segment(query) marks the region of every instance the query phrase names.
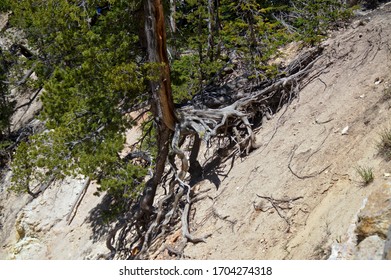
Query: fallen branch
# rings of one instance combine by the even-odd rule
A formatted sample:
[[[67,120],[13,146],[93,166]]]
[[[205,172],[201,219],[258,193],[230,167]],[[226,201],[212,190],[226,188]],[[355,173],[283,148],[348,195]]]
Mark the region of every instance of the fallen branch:
[[[67,223],[67,225],[70,225],[72,222],[75,216],[76,216],[77,210],[85,194],[90,183],[90,179],[88,176],[86,180],[84,183],[81,191],[80,192],[71,208],[71,209],[66,219]]]
[[[267,200],[272,206],[276,211],[279,216],[287,223],[288,227],[286,231],[289,232],[291,227],[291,221],[286,216],[281,213],[281,211],[289,210],[292,209],[291,203],[295,201],[303,198],[302,196],[286,199],[275,199],[271,197],[265,196],[261,196],[257,194],[258,197]]]

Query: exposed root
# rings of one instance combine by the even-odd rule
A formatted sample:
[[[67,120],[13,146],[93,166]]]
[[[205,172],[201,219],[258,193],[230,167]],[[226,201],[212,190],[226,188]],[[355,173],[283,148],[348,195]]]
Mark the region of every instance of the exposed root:
[[[183,258],[183,252],[188,242],[194,243],[205,242],[211,234],[199,237],[192,236],[189,227],[189,214],[192,203],[207,196],[198,196],[193,194],[192,186],[186,176],[191,172],[199,172],[199,176],[204,176],[204,170],[197,161],[200,140],[206,141],[208,149],[214,144],[218,145],[215,158],[210,162],[206,163],[205,168],[216,160],[216,165],[220,166],[227,158],[234,158],[235,153],[242,155],[247,155],[257,147],[254,130],[261,125],[262,121],[270,119],[275,113],[297,96],[304,78],[308,75],[319,58],[322,49],[314,48],[304,53],[289,65],[276,80],[267,82],[259,86],[249,85],[244,93],[238,94],[233,92],[224,97],[217,107],[209,108],[200,102],[203,98],[194,98],[192,102],[176,110],[178,119],[171,140],[171,149],[167,160],[171,168],[165,172],[160,180],[160,185],[168,182],[169,188],[159,200],[155,199],[155,205],[151,211],[146,211],[140,206],[142,199],[133,205],[128,213],[114,227],[107,240],[107,246],[111,251],[109,258],[126,259],[143,259],[156,258],[158,254],[164,251],[179,258]],[[291,224],[289,220],[283,212],[289,209],[292,202],[303,197],[286,200],[279,200],[268,197],[258,196],[269,201],[280,217],[286,221],[289,231]],[[178,245],[174,247],[167,244],[168,236],[180,225],[182,232],[182,239]],[[183,147],[186,137],[194,146],[190,155],[190,161]],[[149,165],[151,161],[144,155],[136,155]],[[294,154],[294,150],[289,163],[289,168]],[[203,93],[203,97],[208,97],[208,93]],[[234,225],[235,221],[227,221]]]
[[[290,231],[292,224],[291,220],[282,212],[292,209],[292,202],[297,201],[295,200],[303,199],[303,197],[301,196],[293,198],[285,199],[275,199],[271,197],[257,195],[258,197],[266,200],[270,203],[272,207],[282,219],[286,222],[288,227],[287,226],[286,232],[290,232]],[[269,209],[256,209],[264,212],[268,210]]]
[[[188,241],[192,243],[196,243],[205,242],[206,238],[210,237],[211,235],[212,234],[208,234],[203,237],[197,238],[192,236],[189,231],[188,226],[188,220],[190,205],[189,203],[186,203],[182,215],[182,220],[181,218],[182,223],[182,227],[183,237]]]
[[[332,164],[330,164],[325,167],[321,170],[310,174],[308,175],[300,175],[295,172],[292,168],[291,166],[292,160],[294,156],[296,149],[297,151],[298,145],[295,145],[292,150],[292,151],[288,164],[288,168],[293,175],[299,179],[307,179],[315,177],[321,174],[329,168]],[[326,138],[327,140],[327,137]]]

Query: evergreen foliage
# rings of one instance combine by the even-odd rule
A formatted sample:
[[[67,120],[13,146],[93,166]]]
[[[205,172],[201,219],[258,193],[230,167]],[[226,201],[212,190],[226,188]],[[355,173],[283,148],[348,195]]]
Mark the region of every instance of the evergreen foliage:
[[[14,103],[9,100],[9,91],[8,84],[5,83],[8,79],[9,62],[6,56],[5,51],[4,53],[0,47],[0,142],[5,135],[9,134],[10,126],[10,119],[12,115],[13,111]]]
[[[296,29],[300,39],[307,43],[312,44],[316,43],[323,39],[326,36],[329,29],[334,27],[338,27],[338,25],[347,20],[352,14],[352,9],[348,9],[341,1],[335,0],[325,0],[303,1],[293,0],[291,4],[291,13],[290,17],[293,25]]]
[[[0,0],[0,12],[5,12],[9,10],[10,8],[10,0]]]
[[[117,193],[121,190],[123,195],[131,196],[137,195],[140,190],[140,182],[145,174],[144,170],[120,159],[118,155],[124,144],[123,130],[131,127],[132,121],[127,113],[131,107],[145,99],[145,79],[150,71],[151,66],[141,64],[144,55],[138,39],[139,21],[128,15],[137,13],[140,8],[138,3],[131,1],[110,1],[110,8],[105,1],[92,1],[38,0],[36,1],[17,1],[12,4],[13,12],[12,23],[26,31],[30,45],[40,51],[36,59],[39,66],[37,71],[38,77],[44,85],[45,91],[41,97],[43,108],[40,117],[46,124],[47,129],[44,133],[30,137],[28,143],[19,146],[13,163],[15,191],[28,190],[32,182],[39,182],[53,176],[57,178],[76,173],[81,173],[99,181],[103,190],[108,190]],[[104,12],[98,12],[96,7],[104,7]]]
[[[34,55],[25,61],[25,68],[33,66],[38,78],[34,86],[45,88],[41,98],[43,109],[39,117],[47,127],[43,133],[32,136],[18,146],[13,163],[13,190],[30,192],[34,184],[54,178],[62,178],[68,175],[82,174],[98,181],[102,188],[120,199],[137,197],[142,191],[146,169],[119,157],[124,145],[124,131],[132,127],[133,122],[128,113],[149,98],[147,82],[156,78],[159,66],[146,63],[143,8],[142,1],[134,0],[0,0],[4,9],[12,9],[11,25],[23,30]],[[280,47],[296,39],[312,44],[324,36],[331,25],[350,14],[338,0],[316,1],[202,0],[184,0],[176,2],[175,14],[166,0],[166,14],[172,16],[177,26],[169,32],[168,44],[171,49],[171,70],[174,101],[178,103],[190,99],[224,77],[226,69],[236,67],[234,60],[240,60],[243,75],[258,80],[274,78],[278,73],[278,67],[269,63],[270,59],[276,56]],[[4,101],[8,89],[5,84],[0,84],[0,132],[7,126],[12,106]],[[139,148],[149,150],[152,156],[158,155],[154,127],[151,122],[144,125],[144,130],[149,135]],[[0,66],[0,80],[5,79],[7,69]]]

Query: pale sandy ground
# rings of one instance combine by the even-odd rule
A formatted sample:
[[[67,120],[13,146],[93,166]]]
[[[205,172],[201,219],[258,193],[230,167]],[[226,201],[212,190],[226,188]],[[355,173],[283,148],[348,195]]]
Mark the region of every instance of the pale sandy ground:
[[[185,258],[200,259],[316,259],[327,258],[332,243],[348,240],[348,230],[363,203],[364,198],[388,180],[383,174],[391,171],[390,164],[377,155],[376,143],[383,128],[391,128],[391,100],[382,100],[384,93],[391,83],[390,66],[391,4],[382,9],[361,18],[363,25],[356,21],[348,29],[333,33],[325,43],[326,47],[323,58],[317,63],[319,67],[331,63],[318,77],[311,80],[289,107],[280,111],[257,132],[257,142],[262,145],[247,157],[235,160],[233,167],[226,177],[220,176],[221,183],[218,189],[213,183],[206,180],[195,186],[196,191],[208,190],[208,197],[193,205],[190,228],[195,236],[213,233],[205,242],[185,247]],[[94,208],[102,199],[92,195],[96,189],[95,184],[89,187],[70,226],[65,220],[76,197],[81,183],[61,200],[66,189],[66,184],[60,188],[53,186],[34,205],[30,203],[26,205],[27,197],[22,198],[3,191],[9,185],[4,179],[0,184],[0,200],[1,204],[0,259],[8,258],[27,259],[31,258],[70,259],[97,258],[100,253],[106,253],[104,234],[107,229],[96,224],[94,233],[91,229],[93,225],[89,220]],[[51,197],[63,211],[48,221],[36,223],[29,215],[36,212],[38,219],[48,208],[45,196]],[[367,187],[362,187],[359,176],[355,170],[358,165],[374,167],[375,181]],[[265,196],[286,200],[298,198],[290,203],[279,205],[286,208],[275,211],[268,201],[257,196]],[[26,230],[32,229],[31,236],[19,237],[17,231],[17,226],[24,223]],[[348,133],[342,136],[341,131],[349,125]],[[227,162],[223,171],[227,172],[232,162]],[[291,158],[290,167],[301,179],[292,174],[288,167]],[[22,212],[29,214],[22,219]],[[134,131],[129,138],[134,140]]]
[[[336,32],[325,42],[326,50],[318,66],[332,63],[323,73],[313,80],[300,92],[300,96],[285,110],[281,111],[257,133],[257,142],[263,145],[243,160],[237,159],[234,166],[217,190],[212,183],[205,181],[199,184],[199,190],[209,190],[209,197],[195,204],[191,227],[194,235],[213,234],[205,243],[189,244],[185,250],[186,257],[198,259],[317,259],[327,257],[332,243],[346,241],[348,229],[367,196],[386,181],[383,174],[391,171],[390,165],[377,155],[376,143],[382,130],[391,127],[390,112],[391,101],[382,100],[385,90],[391,85],[390,56],[391,5],[362,18],[362,25],[357,21],[347,30]],[[360,178],[354,168],[360,166],[374,167],[375,181],[367,187],[361,187]],[[301,198],[283,206],[290,209],[280,210],[281,217],[266,199],[261,199],[257,195],[280,199]],[[287,167],[294,151],[290,167],[298,176],[311,178],[298,179]],[[349,125],[348,134],[342,135],[341,131]],[[315,175],[329,165],[323,173]]]

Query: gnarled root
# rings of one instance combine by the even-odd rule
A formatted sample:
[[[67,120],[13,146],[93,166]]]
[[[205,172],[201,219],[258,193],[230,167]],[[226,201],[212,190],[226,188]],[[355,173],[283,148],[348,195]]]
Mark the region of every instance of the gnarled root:
[[[248,155],[252,149],[257,148],[253,128],[260,126],[262,121],[268,119],[297,95],[303,80],[310,72],[318,59],[321,49],[312,49],[297,58],[273,81],[268,81],[259,86],[249,86],[244,93],[238,94],[234,92],[225,99],[229,104],[222,103],[216,108],[205,108],[204,104],[194,104],[203,98],[195,98],[192,103],[177,109],[177,120],[174,133],[165,132],[163,139],[166,155],[168,148],[167,140],[171,138],[171,153],[168,157],[171,168],[168,174],[164,169],[167,157],[159,158],[160,176],[154,176],[154,185],[165,183],[169,175],[173,172],[170,183],[170,189],[156,202],[155,193],[156,189],[151,188],[150,193],[147,185],[137,207],[128,213],[128,218],[118,222],[108,239],[108,247],[111,251],[111,258],[145,259],[156,253],[166,249],[181,258],[187,242],[204,242],[209,235],[198,237],[192,236],[189,229],[189,216],[192,192],[190,184],[186,180],[186,176],[189,171],[189,161],[185,153],[181,148],[185,136],[191,135],[197,137],[198,146],[201,139],[209,144],[215,139],[221,140],[225,143],[229,142],[230,147],[235,145],[240,154]],[[172,230],[177,228],[178,222],[181,222],[183,240],[178,248],[173,248],[166,244],[166,240]],[[198,150],[196,147],[190,161],[195,163]],[[282,217],[275,200],[272,205]],[[175,163],[175,157],[180,161],[179,169]],[[143,207],[143,201],[147,202],[147,207]],[[318,73],[324,68],[319,67]],[[156,206],[151,206],[154,201]]]

